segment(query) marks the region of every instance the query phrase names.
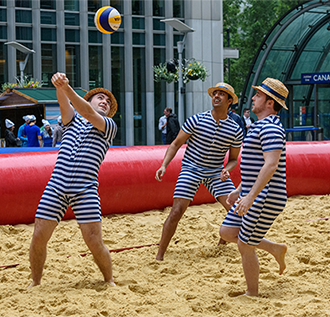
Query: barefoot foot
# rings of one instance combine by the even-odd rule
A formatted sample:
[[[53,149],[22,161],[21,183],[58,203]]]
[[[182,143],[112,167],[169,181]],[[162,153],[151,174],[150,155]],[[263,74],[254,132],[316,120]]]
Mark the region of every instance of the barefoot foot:
[[[278,244],[278,246],[274,255],[275,258],[279,265],[279,274],[282,275],[286,267],[285,260],[285,256],[287,251],[287,247],[286,244]]]

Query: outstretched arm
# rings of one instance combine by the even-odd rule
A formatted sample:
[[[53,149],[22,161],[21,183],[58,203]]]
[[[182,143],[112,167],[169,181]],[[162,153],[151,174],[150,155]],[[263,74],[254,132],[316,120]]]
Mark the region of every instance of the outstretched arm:
[[[171,143],[166,152],[161,166],[156,172],[156,177],[155,175],[156,180],[160,181],[163,179],[161,179],[165,172],[167,167],[172,160],[175,156],[180,147],[187,141],[190,136],[190,135],[186,133],[181,129],[178,135],[175,140]]]
[[[59,73],[57,73],[53,75],[51,80],[56,89],[57,99],[59,103],[60,107],[61,115],[63,124],[65,125],[69,123],[72,119],[74,116],[74,109],[70,103],[70,101],[65,92],[64,88],[68,86],[69,82],[70,81],[66,78],[65,74]]]
[[[63,120],[62,109],[61,110],[62,120],[63,124],[67,124],[72,118],[74,115],[74,109],[76,109],[79,114],[86,119],[92,124],[99,130],[105,132],[105,121],[103,117],[93,109],[89,102],[88,102],[76,93],[69,84],[69,81],[64,73],[56,73],[52,78],[52,82],[57,89],[62,99],[60,100],[64,103],[65,115],[69,115],[65,118],[71,118],[68,122]],[[69,103],[70,109],[67,108],[67,103]],[[70,104],[69,102],[70,100],[74,108]]]

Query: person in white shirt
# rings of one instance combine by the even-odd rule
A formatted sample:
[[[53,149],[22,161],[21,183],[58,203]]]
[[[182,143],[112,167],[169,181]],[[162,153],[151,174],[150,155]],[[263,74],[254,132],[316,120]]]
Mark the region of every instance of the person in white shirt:
[[[162,133],[162,141],[164,145],[166,144],[166,140],[167,126],[167,115],[166,117],[167,112],[167,108],[164,109],[164,114],[163,116],[159,118],[159,123],[158,127],[159,129]]]
[[[246,108],[244,108],[243,111],[243,117],[242,117],[244,124],[245,130],[245,134],[246,136],[249,131],[252,124],[253,122],[254,124],[254,119],[250,117],[250,109]]]

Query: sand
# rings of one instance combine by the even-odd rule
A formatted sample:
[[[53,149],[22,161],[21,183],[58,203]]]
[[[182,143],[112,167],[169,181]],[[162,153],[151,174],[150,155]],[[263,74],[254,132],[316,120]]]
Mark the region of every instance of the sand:
[[[102,276],[90,255],[80,256],[88,251],[75,220],[61,221],[48,245],[48,254],[41,286],[27,289],[31,281],[28,252],[34,225],[0,226],[0,266],[15,264],[19,266],[0,270],[0,316],[127,316],[131,317],[158,316],[227,316],[330,316],[330,220],[316,220],[308,222],[305,220],[330,217],[330,195],[324,196],[298,196],[289,198],[286,207],[265,237],[276,242],[285,242],[288,246],[286,271],[281,277],[278,273],[278,266],[273,257],[263,251],[258,251],[260,266],[260,296],[256,298],[241,296],[246,287],[241,264],[241,258],[235,243],[217,247],[219,227],[225,215],[225,211],[219,203],[189,207],[179,224],[177,231],[162,262],[155,261],[157,246],[128,250],[112,254],[114,276],[117,286],[113,287],[102,281]],[[162,225],[171,208],[167,208],[163,211],[155,210],[133,215],[115,215],[103,218],[103,231],[105,243],[109,249],[114,249],[158,243],[161,233]]]

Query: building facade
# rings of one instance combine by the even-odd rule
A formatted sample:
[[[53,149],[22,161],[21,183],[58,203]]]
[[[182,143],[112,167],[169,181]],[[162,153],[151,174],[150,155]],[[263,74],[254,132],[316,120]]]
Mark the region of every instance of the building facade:
[[[158,120],[167,106],[177,112],[178,102],[178,83],[154,82],[153,66],[177,58],[177,42],[183,39],[182,34],[160,20],[168,18],[176,18],[193,28],[195,32],[187,33],[185,49],[183,55],[185,59],[194,58],[205,65],[209,74],[205,82],[199,80],[190,82],[185,85],[184,100],[184,118],[211,108],[211,101],[206,89],[223,79],[223,59],[221,55],[222,39],[222,5],[221,0],[94,0],[0,0],[0,84],[7,82],[15,82],[20,73],[19,61],[24,61],[25,55],[13,47],[4,43],[15,41],[34,51],[29,58],[23,74],[43,82],[43,87],[52,87],[51,76],[58,71],[66,73],[73,87],[88,90],[98,87],[104,87],[112,91],[118,102],[118,111],[114,118],[118,126],[118,133],[113,145],[146,145],[161,144],[161,133],[158,129]],[[100,7],[109,5],[114,7],[121,13],[122,23],[118,31],[110,35],[99,33],[94,24],[95,13]]]

